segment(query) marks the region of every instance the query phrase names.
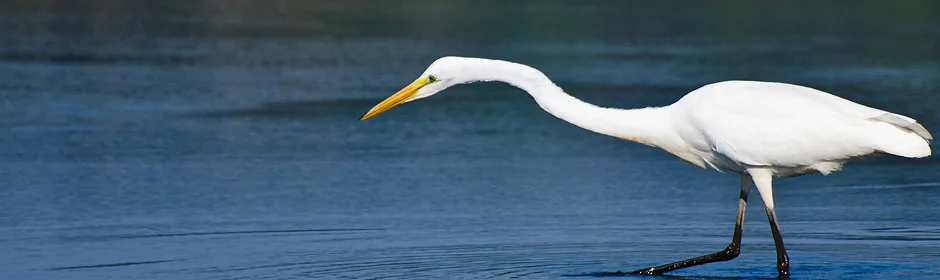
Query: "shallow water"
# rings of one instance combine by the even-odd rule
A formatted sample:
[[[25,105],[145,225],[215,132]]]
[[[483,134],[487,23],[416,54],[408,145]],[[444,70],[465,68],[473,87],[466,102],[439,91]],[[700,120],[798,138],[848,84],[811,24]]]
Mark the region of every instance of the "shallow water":
[[[194,279],[243,278],[394,279],[585,279],[589,273],[636,269],[722,249],[730,239],[737,202],[737,175],[695,168],[659,150],[586,132],[544,113],[524,93],[502,84],[460,86],[422,102],[410,103],[363,123],[356,119],[370,107],[417,76],[432,59],[445,55],[480,56],[512,60],[536,66],[576,97],[605,106],[638,107],[667,105],[700,85],[726,79],[756,79],[792,82],[822,89],[858,102],[916,118],[931,131],[940,131],[940,116],[935,109],[940,91],[940,20],[931,13],[940,7],[927,1],[887,7],[883,2],[760,4],[748,2],[568,2],[436,1],[382,2],[274,1],[251,4],[209,1],[131,2],[6,1],[0,9],[0,89],[0,271],[6,279]],[[807,279],[927,279],[940,277],[940,159],[911,160],[885,156],[852,162],[842,172],[776,181],[776,206],[795,277]],[[755,190],[746,220],[742,255],[735,260],[672,272],[679,278],[774,278],[774,246]]]

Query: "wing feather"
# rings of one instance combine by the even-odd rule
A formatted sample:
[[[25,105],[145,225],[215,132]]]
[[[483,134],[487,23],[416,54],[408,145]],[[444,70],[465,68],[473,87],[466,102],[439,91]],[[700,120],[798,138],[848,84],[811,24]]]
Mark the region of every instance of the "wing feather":
[[[705,138],[710,149],[734,161],[750,166],[808,166],[822,162],[843,160],[851,157],[869,154],[878,149],[868,136],[870,120],[886,122],[909,130],[929,140],[929,134],[915,121],[907,117],[864,106],[812,88],[780,83],[740,81],[731,81],[712,84],[694,91],[679,101],[676,105],[685,107],[686,119],[696,129],[695,133]]]

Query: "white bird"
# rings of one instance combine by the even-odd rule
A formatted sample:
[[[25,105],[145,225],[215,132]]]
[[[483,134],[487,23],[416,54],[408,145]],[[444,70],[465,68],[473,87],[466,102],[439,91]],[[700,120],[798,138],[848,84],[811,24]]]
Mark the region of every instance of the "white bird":
[[[739,255],[742,225],[747,196],[754,182],[764,203],[776,246],[778,275],[782,278],[789,278],[789,260],[783,244],[774,210],[772,179],[816,173],[828,174],[841,168],[845,162],[853,158],[874,153],[883,153],[912,158],[928,157],[931,153],[929,132],[913,118],[864,106],[813,88],[783,83],[748,81],[727,81],[710,84],[694,90],[669,106],[634,109],[604,108],[587,103],[567,94],[540,71],[525,65],[506,61],[460,57],[444,57],[433,62],[417,80],[375,106],[360,118],[365,120],[399,104],[427,97],[455,85],[480,81],[502,81],[528,92],[544,111],[577,126],[598,133],[660,148],[696,166],[740,173],[739,207],[732,241],[724,250],[711,254],[659,266],[641,269],[629,273],[654,275],[677,269],[713,262],[731,260]]]

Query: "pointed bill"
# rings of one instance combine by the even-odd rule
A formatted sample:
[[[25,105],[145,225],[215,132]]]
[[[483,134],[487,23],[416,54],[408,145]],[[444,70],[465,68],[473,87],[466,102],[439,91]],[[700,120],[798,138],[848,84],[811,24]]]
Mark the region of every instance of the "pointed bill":
[[[429,79],[425,77],[417,80],[413,82],[396,93],[392,95],[376,105],[361,117],[360,120],[365,120],[381,113],[406,101],[412,97],[418,90],[429,82]]]

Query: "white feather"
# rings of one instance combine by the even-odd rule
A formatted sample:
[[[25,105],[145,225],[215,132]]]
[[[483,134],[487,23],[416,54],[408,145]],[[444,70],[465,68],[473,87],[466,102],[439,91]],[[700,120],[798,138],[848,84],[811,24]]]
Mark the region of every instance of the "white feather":
[[[812,88],[782,83],[747,81],[729,81],[707,85],[690,93],[675,103],[665,108],[672,113],[673,125],[680,137],[694,149],[693,153],[702,153],[706,156],[731,159],[721,167],[738,170],[754,167],[771,167],[780,175],[798,175],[813,170],[826,174],[839,168],[843,162],[854,157],[881,152],[907,157],[924,157],[930,155],[928,132],[911,118],[864,106]]]

